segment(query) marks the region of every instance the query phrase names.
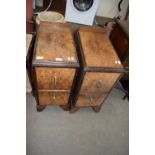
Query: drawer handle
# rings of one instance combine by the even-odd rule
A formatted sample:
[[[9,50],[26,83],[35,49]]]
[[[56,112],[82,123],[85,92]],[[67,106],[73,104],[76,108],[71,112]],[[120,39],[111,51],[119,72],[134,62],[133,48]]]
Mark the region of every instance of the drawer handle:
[[[91,96],[89,99],[89,102],[90,100],[89,105],[92,105],[93,99]]]
[[[56,100],[55,94],[54,92],[53,99],[54,105],[55,103],[55,98]]]
[[[100,89],[101,87],[101,80],[98,80],[96,84],[97,89]]]
[[[56,88],[56,86],[57,78],[56,73],[54,73],[54,88]]]

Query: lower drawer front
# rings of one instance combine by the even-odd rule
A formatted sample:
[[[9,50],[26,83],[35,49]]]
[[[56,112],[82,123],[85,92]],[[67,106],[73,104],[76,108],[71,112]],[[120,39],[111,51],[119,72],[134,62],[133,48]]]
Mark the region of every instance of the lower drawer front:
[[[40,92],[38,93],[39,103],[41,105],[66,105],[68,104],[69,94],[70,93],[64,92]]]
[[[77,100],[76,104],[77,108],[79,106],[80,107],[84,106],[82,107],[87,106],[97,106],[101,105],[107,94],[105,93],[101,93],[103,94],[91,94],[83,95],[85,94],[80,94]]]

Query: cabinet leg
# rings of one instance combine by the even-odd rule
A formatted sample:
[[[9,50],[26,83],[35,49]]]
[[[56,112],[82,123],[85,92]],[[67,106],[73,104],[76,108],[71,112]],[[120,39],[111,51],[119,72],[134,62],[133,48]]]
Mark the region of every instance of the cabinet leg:
[[[72,107],[70,111],[70,113],[74,113],[80,109],[79,107]]]
[[[46,106],[42,105],[37,105],[37,111],[40,112],[44,110]]]
[[[101,106],[93,106],[92,108],[94,112],[99,112],[101,108]]]
[[[69,106],[67,105],[60,105],[61,108],[66,111],[69,111]]]

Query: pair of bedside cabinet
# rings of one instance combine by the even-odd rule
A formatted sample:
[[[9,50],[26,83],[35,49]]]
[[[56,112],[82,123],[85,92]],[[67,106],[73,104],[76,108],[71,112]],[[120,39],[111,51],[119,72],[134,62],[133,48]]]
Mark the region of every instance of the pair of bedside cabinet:
[[[95,112],[99,112],[102,104],[108,95],[111,90],[123,74],[124,70],[122,65],[104,29],[100,28],[95,28],[86,26],[84,27],[80,27],[73,36],[72,31],[70,27],[67,23],[56,23],[42,22],[38,28],[36,38],[32,61],[32,67],[31,71],[33,76],[33,89],[35,97],[37,102],[37,110],[42,111],[46,106],[51,105],[58,105],[65,110],[72,112],[76,111],[82,107],[91,107]]]

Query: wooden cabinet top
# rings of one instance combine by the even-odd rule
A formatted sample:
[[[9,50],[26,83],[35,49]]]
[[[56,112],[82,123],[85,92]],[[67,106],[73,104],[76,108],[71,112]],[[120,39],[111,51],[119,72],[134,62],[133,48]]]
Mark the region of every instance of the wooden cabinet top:
[[[51,63],[49,64],[55,63],[59,64],[64,63],[72,64],[73,63],[77,63],[78,61],[75,47],[71,29],[69,25],[65,23],[56,23],[42,22],[39,27],[37,32],[37,36],[36,40],[34,60],[35,63]]]
[[[80,27],[78,31],[78,36],[80,44],[81,44],[80,47],[82,51],[84,59],[85,59],[85,63],[87,67],[95,67],[114,68],[122,68],[122,65],[109,39],[104,30],[105,29],[98,28],[84,27]]]

